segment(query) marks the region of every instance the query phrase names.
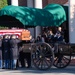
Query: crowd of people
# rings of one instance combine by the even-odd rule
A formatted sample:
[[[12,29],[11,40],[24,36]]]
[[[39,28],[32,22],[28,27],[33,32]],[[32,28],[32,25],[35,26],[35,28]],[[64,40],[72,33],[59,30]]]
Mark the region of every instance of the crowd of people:
[[[13,69],[11,70],[16,69],[18,68],[16,67],[27,67],[27,68],[31,67],[31,53],[30,52],[26,53],[22,51],[24,51],[23,48],[24,50],[23,46],[24,47],[23,45],[30,42],[31,41],[23,41],[16,35],[6,35],[2,36],[1,34],[0,39],[0,69]],[[27,62],[27,66],[25,66],[25,59]],[[20,63],[20,64],[19,65],[19,63]]]
[[[16,65],[18,57],[18,44],[20,41],[17,37],[16,35],[10,35],[12,36],[6,35],[2,36],[0,36],[0,68],[7,69],[16,69]]]
[[[52,49],[56,54],[58,51],[58,44],[62,44],[66,43],[64,37],[64,32],[63,32],[61,27],[58,27],[58,30],[54,33],[53,33],[52,29],[47,30],[45,33],[45,31],[41,34],[43,35],[38,35],[35,41],[36,42],[45,42],[51,44],[52,48]]]
[[[37,40],[36,38],[35,42],[44,42],[51,43],[60,42],[64,42],[65,41],[64,38],[64,32],[63,32],[61,27],[58,27],[58,31],[57,29],[56,33],[53,33],[52,29],[46,31],[48,32],[45,32],[45,30],[42,34],[41,36],[41,34],[37,36]]]
[[[0,68],[7,69],[16,69],[17,67],[16,68],[17,62],[18,59],[21,63],[21,67],[25,67],[25,61],[24,61],[26,58],[28,65],[28,69],[31,65],[31,53],[27,53],[23,52],[22,48],[24,47],[21,45],[23,41],[22,42],[19,38],[18,39],[16,35],[10,35],[12,36],[6,35],[2,36],[0,36]],[[33,42],[37,43],[40,42],[55,43],[63,43],[64,41],[64,33],[61,28],[62,27],[59,27],[55,34],[54,34],[52,30],[48,30],[46,33],[45,30],[42,34],[41,36],[41,34],[37,36],[37,38],[33,40],[31,40],[32,43]],[[27,43],[29,43],[31,41],[28,41]],[[27,42],[23,42],[25,43]]]

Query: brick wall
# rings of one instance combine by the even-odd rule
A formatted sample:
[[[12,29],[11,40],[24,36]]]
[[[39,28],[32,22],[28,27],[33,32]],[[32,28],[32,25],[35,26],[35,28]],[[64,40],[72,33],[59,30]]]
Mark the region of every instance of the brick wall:
[[[52,3],[63,4],[67,3],[69,1],[67,0],[42,0],[43,2],[43,7],[44,7],[48,4]]]
[[[69,1],[67,0],[48,0],[48,3],[53,3],[64,4]]]
[[[19,7],[20,6],[27,6],[27,0],[18,0]]]
[[[43,7],[44,7],[48,4],[48,0],[42,0],[43,2]]]

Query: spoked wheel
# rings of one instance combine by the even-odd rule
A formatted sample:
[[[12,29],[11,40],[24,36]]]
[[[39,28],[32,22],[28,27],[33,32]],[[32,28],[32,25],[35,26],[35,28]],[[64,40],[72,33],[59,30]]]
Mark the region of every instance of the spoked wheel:
[[[55,53],[54,61],[53,65],[58,68],[64,68],[68,66],[70,64],[71,60],[71,54],[69,49],[67,50],[66,48],[64,51],[64,47],[59,47],[58,52],[59,53]]]
[[[49,44],[45,43],[34,43],[36,44],[32,45],[32,57],[33,65],[38,69],[42,70],[46,70],[50,68],[53,64],[54,56],[53,52]]]

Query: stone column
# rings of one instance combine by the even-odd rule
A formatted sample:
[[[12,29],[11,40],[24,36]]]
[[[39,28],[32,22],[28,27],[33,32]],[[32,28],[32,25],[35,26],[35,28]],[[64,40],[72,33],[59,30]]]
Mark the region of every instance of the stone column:
[[[33,0],[27,0],[27,6],[29,7],[33,7]]]
[[[18,6],[18,0],[11,0],[11,5]]]
[[[69,43],[75,43],[75,0],[69,0]]]
[[[42,9],[42,0],[35,0],[34,2],[34,6],[35,8],[39,8]],[[41,35],[41,27],[39,26],[37,26],[35,30],[36,30],[35,33],[36,31],[36,36],[34,37],[37,37],[40,33]],[[36,13],[36,15],[37,15],[37,14]]]
[[[42,8],[42,0],[34,0],[34,4],[35,8]]]
[[[33,9],[33,0],[27,0],[27,7],[32,7]],[[35,37],[35,31],[34,30],[36,29],[32,28],[28,28],[29,32],[30,31],[33,38]]]

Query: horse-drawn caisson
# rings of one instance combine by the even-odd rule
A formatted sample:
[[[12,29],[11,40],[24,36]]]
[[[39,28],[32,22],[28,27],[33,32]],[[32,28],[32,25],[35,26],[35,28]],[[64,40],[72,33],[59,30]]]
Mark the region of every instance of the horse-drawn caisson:
[[[15,20],[19,20],[16,22],[18,23],[18,21],[21,22],[24,27],[28,26],[32,27],[33,25],[33,27],[40,26],[56,26],[56,27],[61,25],[62,23],[66,21],[66,16],[65,9],[63,8],[64,7],[58,4],[51,4],[42,9],[38,9],[25,7],[17,6],[8,6],[4,7],[1,11],[0,9],[0,18],[1,16],[0,21],[1,19],[0,25],[2,25],[2,21],[3,23],[4,24],[5,21],[6,24],[5,20],[4,22],[3,21],[2,15],[4,18],[4,16],[9,18],[10,15],[12,17],[17,19]],[[29,43],[27,44],[23,43],[24,49],[23,49],[24,51],[29,50],[31,52],[32,66],[35,65],[33,66],[41,70],[45,70],[48,69],[53,65],[58,68],[63,68],[69,65],[71,60],[71,56],[74,55],[75,55],[75,44],[63,43],[57,44],[58,49],[57,52],[54,52],[53,47],[52,49],[53,45],[52,47],[53,44],[45,43],[46,42],[42,43]],[[23,30],[24,31],[23,35],[20,35],[21,36],[21,40],[23,41],[26,40],[30,40],[30,33],[28,30],[27,32]],[[11,22],[12,26],[14,25]],[[21,34],[22,34],[22,30],[21,29]],[[14,33],[18,33],[16,32],[18,31],[14,32]],[[9,26],[8,24],[7,26]]]

